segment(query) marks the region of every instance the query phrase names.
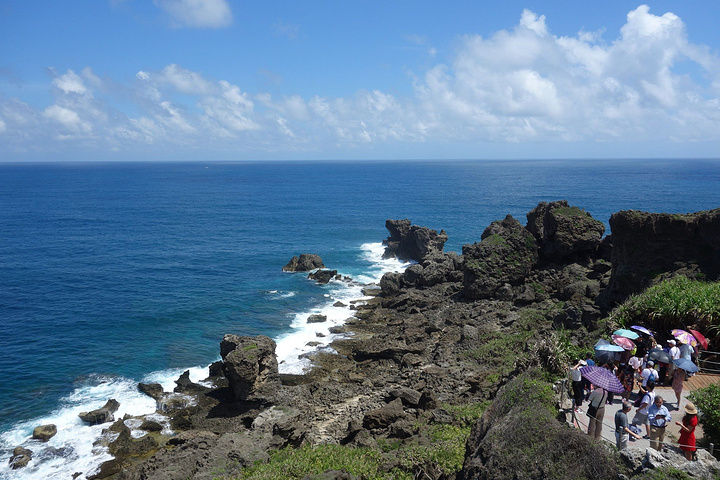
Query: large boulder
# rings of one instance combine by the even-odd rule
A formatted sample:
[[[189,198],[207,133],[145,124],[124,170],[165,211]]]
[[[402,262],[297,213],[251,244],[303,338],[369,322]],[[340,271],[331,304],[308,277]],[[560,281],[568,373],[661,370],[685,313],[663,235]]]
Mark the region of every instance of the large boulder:
[[[470,299],[479,299],[492,297],[498,289],[506,283],[515,284],[521,283],[529,273],[538,260],[537,244],[534,236],[509,214],[504,220],[491,223],[482,234],[480,243],[463,246],[463,266],[464,276],[463,283],[465,296]]]
[[[275,353],[276,343],[267,336],[241,336],[226,334],[221,343],[221,354],[225,376],[228,380],[235,400],[252,400],[271,395],[280,384],[277,359]]]
[[[427,255],[435,253],[442,253],[444,245],[448,238],[446,232],[443,230],[439,233],[435,230],[411,224],[410,220],[406,219],[402,220],[389,220],[385,223],[390,235],[383,243],[386,247],[383,257],[388,258],[396,257],[402,260],[409,260],[420,261]]]
[[[13,450],[13,454],[10,458],[8,464],[11,469],[17,469],[25,467],[29,463],[32,458],[32,451],[19,446]]]
[[[527,228],[537,240],[541,259],[554,263],[566,263],[583,257],[587,258],[596,251],[602,239],[605,229],[604,225],[600,221],[593,219],[589,213],[577,207],[569,206],[566,200],[548,203],[542,202],[527,214]]]
[[[327,284],[331,280],[337,276],[337,270],[320,269],[315,272],[309,273],[308,278],[317,282],[321,284]]]
[[[324,268],[325,266],[320,256],[313,254],[303,253],[299,257],[293,256],[291,260],[283,267],[283,271],[297,272],[298,271],[308,271],[320,268]]]
[[[689,273],[700,274],[709,280],[716,280],[720,274],[720,209],[687,214],[651,213],[631,210],[618,212],[612,215],[609,222],[612,232],[612,240],[613,246],[611,256],[612,269],[610,282],[603,295],[603,303],[609,306],[622,301],[630,295],[641,291],[651,285],[653,279],[665,272],[675,272],[679,270]]]
[[[57,434],[57,429],[56,425],[52,424],[46,424],[48,425],[37,426],[33,431],[32,438],[45,442],[49,441],[51,438]]]
[[[103,407],[89,412],[81,412],[78,416],[84,421],[92,425],[100,424],[114,421],[114,414],[118,409],[120,405],[115,399],[109,399]]]

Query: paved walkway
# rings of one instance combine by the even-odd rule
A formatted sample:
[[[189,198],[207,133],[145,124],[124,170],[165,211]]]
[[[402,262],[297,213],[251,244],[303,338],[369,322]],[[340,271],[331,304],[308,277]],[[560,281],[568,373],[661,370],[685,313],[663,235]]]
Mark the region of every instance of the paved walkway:
[[[711,383],[720,383],[720,376],[698,374],[694,382],[686,382],[686,388],[683,390],[679,407],[674,392],[671,387],[663,387],[657,386],[654,391],[658,395],[663,397],[665,404],[671,415],[671,422],[666,428],[665,445],[677,444],[681,428],[673,422],[681,421],[685,413],[683,407],[688,402],[687,395],[693,390]],[[615,436],[614,415],[621,408],[622,400],[616,393],[613,403],[606,406],[603,421],[602,438],[614,444],[616,443]],[[576,427],[587,433],[588,419],[587,413],[588,404],[585,400],[581,408],[583,413],[575,414]],[[628,443],[629,448],[645,449],[651,447],[648,439],[639,439]],[[629,421],[631,423],[637,409],[634,406],[628,414]],[[700,438],[704,435],[699,424],[696,428],[696,438]],[[645,435],[645,428],[641,426],[642,435]],[[635,400],[636,394],[631,397],[631,402]]]

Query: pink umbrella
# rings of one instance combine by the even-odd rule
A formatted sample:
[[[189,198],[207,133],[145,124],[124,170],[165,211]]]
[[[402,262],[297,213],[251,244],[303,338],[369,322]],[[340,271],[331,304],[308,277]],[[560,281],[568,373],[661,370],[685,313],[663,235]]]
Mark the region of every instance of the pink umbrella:
[[[699,332],[695,330],[689,329],[689,331],[696,339],[702,346],[706,351],[708,348],[708,342],[706,338]]]
[[[617,335],[612,335],[612,339],[615,344],[621,347],[626,350],[632,350],[636,347],[633,341],[625,337]]]
[[[690,333],[684,330],[680,329],[673,329],[671,332],[674,337],[680,342],[684,344],[689,344],[693,346],[697,346],[697,339]]]

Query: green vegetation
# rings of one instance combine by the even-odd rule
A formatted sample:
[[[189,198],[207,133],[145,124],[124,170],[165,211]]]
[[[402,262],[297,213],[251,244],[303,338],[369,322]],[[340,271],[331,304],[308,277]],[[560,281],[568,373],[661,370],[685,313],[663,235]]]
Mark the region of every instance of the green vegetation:
[[[687,397],[693,402],[700,411],[699,420],[702,425],[706,439],[717,444],[720,442],[720,384],[714,384],[707,387],[694,391]]]
[[[578,207],[572,206],[568,207],[560,207],[553,210],[552,212],[558,215],[563,216],[590,216],[585,210]]]
[[[672,467],[665,467],[667,468],[655,469],[650,469],[643,475],[632,478],[639,480],[692,480],[693,477],[682,471]]]
[[[704,329],[707,333],[717,335],[720,331],[720,282],[707,282],[696,280],[692,280],[684,276],[676,276],[649,288],[640,294],[632,296],[610,314],[610,319],[625,327],[637,323],[646,323],[659,330],[668,330],[674,328],[683,328],[688,325],[696,324],[700,329]]]
[[[286,478],[302,478],[306,476],[318,475],[328,470],[341,470],[368,480],[411,480],[417,477],[417,469],[427,465],[431,465],[448,475],[456,474],[462,467],[465,451],[465,445],[469,436],[471,427],[481,416],[490,402],[482,402],[457,405],[446,404],[441,406],[454,418],[452,424],[439,424],[431,423],[429,413],[420,417],[416,426],[426,441],[413,440],[409,442],[398,439],[379,439],[377,449],[363,448],[335,445],[304,446],[300,448],[287,448],[271,452],[269,462],[245,469],[238,479],[258,480]],[[393,466],[389,470],[383,466]]]
[[[258,345],[253,343],[254,344],[250,344],[244,347],[243,346],[243,351],[247,351],[254,350],[259,348]]]
[[[497,234],[494,234],[489,236],[481,241],[487,243],[485,244],[494,245],[507,245],[507,241],[501,236]]]

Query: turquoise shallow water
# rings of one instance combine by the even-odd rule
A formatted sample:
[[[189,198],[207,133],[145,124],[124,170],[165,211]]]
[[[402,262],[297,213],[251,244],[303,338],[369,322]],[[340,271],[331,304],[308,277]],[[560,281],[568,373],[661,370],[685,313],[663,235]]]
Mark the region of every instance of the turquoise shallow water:
[[[520,219],[540,201],[566,199],[607,224],[610,214],[623,208],[681,213],[720,207],[720,162],[695,160],[565,161],[300,163],[76,164],[0,165],[0,352],[0,431],[9,431],[21,422],[44,416],[71,402],[78,389],[116,378],[138,381],[151,372],[207,364],[217,358],[223,333],[283,335],[300,312],[307,312],[326,302],[328,292],[300,276],[281,273],[281,267],[294,255],[305,252],[319,253],[328,266],[351,276],[366,274],[373,266],[362,246],[386,238],[384,223],[387,218],[410,218],[414,223],[448,231],[446,250],[459,251],[463,244],[478,241],[486,225],[510,213]]]

